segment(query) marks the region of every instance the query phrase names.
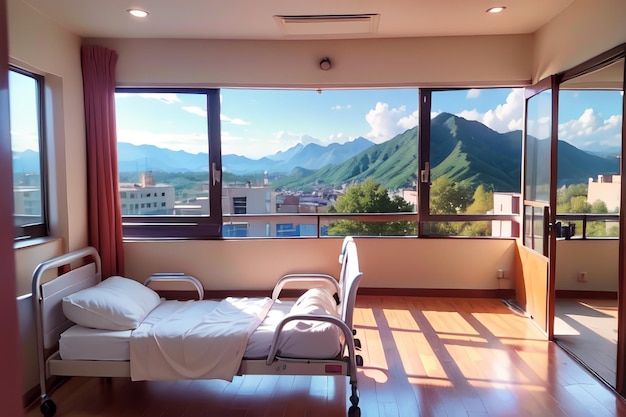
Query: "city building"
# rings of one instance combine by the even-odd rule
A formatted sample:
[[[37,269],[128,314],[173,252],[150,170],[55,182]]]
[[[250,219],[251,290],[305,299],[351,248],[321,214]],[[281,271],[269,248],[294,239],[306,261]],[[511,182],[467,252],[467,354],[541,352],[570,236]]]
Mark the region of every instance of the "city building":
[[[605,202],[608,212],[619,212],[621,193],[621,175],[598,175],[597,179],[589,178],[588,186],[587,201],[589,204],[593,204],[597,201]]]
[[[175,190],[173,186],[162,184],[155,184],[152,173],[146,172],[141,174],[141,180],[139,184],[123,183],[119,183],[119,189],[122,213],[124,215],[170,215],[174,214],[175,202]]]

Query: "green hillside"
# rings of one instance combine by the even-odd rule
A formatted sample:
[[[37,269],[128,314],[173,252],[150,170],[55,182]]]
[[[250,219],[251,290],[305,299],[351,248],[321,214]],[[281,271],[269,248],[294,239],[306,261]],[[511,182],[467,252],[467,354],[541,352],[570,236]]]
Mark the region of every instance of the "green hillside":
[[[519,191],[521,179],[521,131],[515,131],[501,134],[476,121],[471,121],[443,112],[431,121],[431,181],[443,175],[457,182],[466,181],[474,185],[485,184],[497,191]],[[339,187],[343,184],[363,181],[371,177],[388,189],[398,189],[411,186],[416,182],[417,152],[417,128],[412,128],[384,143],[376,145],[338,165],[329,165],[316,171],[296,170],[289,175],[273,182],[274,189],[283,189],[310,191],[317,185]],[[618,158],[605,158],[582,151],[564,142],[559,142],[559,184],[586,183],[589,177],[618,172]],[[531,138],[531,147],[536,148],[539,155],[546,153],[548,141],[541,141]]]

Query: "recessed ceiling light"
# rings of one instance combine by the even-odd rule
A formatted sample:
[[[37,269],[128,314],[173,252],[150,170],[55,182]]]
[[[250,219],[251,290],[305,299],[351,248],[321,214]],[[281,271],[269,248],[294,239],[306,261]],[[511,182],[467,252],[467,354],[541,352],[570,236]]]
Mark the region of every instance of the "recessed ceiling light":
[[[503,12],[506,8],[507,7],[501,6],[497,7],[493,7],[486,10],[487,13],[499,13]]]
[[[147,17],[149,13],[147,11],[139,9],[127,9],[127,12],[133,16],[141,18]]]

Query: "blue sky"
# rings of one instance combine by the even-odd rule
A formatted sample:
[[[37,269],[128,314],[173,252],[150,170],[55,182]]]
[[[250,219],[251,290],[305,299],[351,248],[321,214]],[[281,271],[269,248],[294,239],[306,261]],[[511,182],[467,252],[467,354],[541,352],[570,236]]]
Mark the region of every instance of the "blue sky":
[[[289,149],[298,143],[327,145],[334,142],[343,143],[362,136],[378,144],[417,125],[418,89],[391,89],[345,90],[287,90],[221,89],[221,116],[222,154],[236,154],[255,159]],[[136,144],[152,144],[156,146],[195,153],[207,152],[206,127],[206,103],[201,96],[174,94],[133,95],[117,94],[118,141]],[[621,108],[622,92],[577,92],[562,91],[559,138],[583,149],[620,146]],[[478,121],[499,132],[522,129],[523,90],[507,88],[441,91],[433,93],[432,116],[447,112]],[[32,94],[12,94],[10,103],[12,112],[11,123],[14,150],[33,149],[38,139],[30,114],[36,103],[26,98]],[[22,77],[11,76],[10,88],[14,91],[31,88]],[[535,135],[547,135],[547,124],[537,121]]]
[[[362,136],[376,143],[381,143],[417,125],[418,89],[399,89],[343,90],[324,90],[320,93],[314,90],[271,90],[221,89],[221,117],[222,153],[243,155],[255,159],[289,149],[298,143],[327,145],[334,142],[342,143]],[[120,96],[118,102],[118,140],[137,144],[149,142],[159,146],[196,152],[207,152],[203,133],[206,108],[202,103],[193,103],[179,96],[153,96],[152,100]],[[560,139],[566,140],[579,147],[591,148],[620,146],[621,104],[621,92],[572,92],[562,91]],[[522,130],[523,89],[500,88],[443,91],[434,93],[432,107],[432,117],[442,112],[449,112],[471,120],[476,120],[499,132]],[[169,129],[175,124],[158,112],[159,107],[177,108],[174,115],[180,122],[175,133]],[[155,115],[153,132],[146,132],[142,118],[149,114]],[[536,135],[547,137],[547,121],[538,120]],[[129,118],[131,108],[136,118]],[[198,123],[202,124],[196,131],[193,127]]]

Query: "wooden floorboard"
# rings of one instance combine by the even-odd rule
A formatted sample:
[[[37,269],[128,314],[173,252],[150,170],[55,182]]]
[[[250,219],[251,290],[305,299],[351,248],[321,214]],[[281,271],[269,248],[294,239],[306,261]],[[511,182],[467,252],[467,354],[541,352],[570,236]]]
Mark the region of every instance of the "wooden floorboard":
[[[579,299],[561,298],[556,301],[555,313],[556,317],[555,324],[555,338],[560,346],[564,348],[583,362],[594,372],[611,386],[615,386],[616,382],[617,352],[617,299]]]
[[[368,417],[505,417],[512,416],[575,417],[626,416],[626,405],[623,400],[552,342],[548,342],[530,320],[511,311],[500,300],[486,299],[358,296],[354,320],[362,345],[363,367],[359,369],[360,413]],[[345,377],[299,376],[242,376],[232,381],[166,381],[132,382],[126,379],[72,378],[50,394],[58,408],[57,417],[187,417],[212,416],[271,417],[320,416],[326,417],[345,416],[349,405],[350,385]],[[38,405],[27,409],[27,417],[40,416]]]

